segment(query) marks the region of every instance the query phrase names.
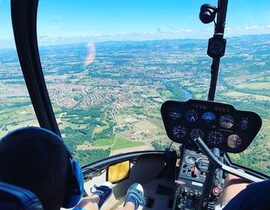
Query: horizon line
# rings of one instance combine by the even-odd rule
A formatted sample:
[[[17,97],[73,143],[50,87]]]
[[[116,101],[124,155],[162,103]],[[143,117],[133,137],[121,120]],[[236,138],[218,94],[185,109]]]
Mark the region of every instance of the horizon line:
[[[143,42],[172,40],[199,40],[197,41],[207,40],[212,37],[206,38],[159,38],[161,37],[154,39],[156,38],[152,38],[146,39],[148,38],[142,39],[122,39],[120,38],[119,40],[115,39],[109,40],[111,39],[105,40],[97,40],[99,39],[94,40],[93,37],[87,36],[81,36],[61,37],[56,37],[56,39],[61,39],[66,38],[64,39],[71,38],[76,38],[80,37],[82,39],[89,39],[89,41],[84,40],[80,40],[72,42],[72,41],[65,43],[56,43],[40,44],[39,39],[40,37],[44,37],[45,36],[42,36],[38,37],[38,44],[39,48],[50,47],[64,46],[73,45],[83,44],[92,43],[100,43],[119,42]],[[240,35],[230,36],[224,37],[228,39],[235,38],[245,37],[252,36],[270,36],[270,33],[263,33],[259,34],[246,34]],[[11,47],[1,48],[0,46],[0,51],[5,50],[16,50],[16,46],[15,45]],[[7,41],[7,39],[0,39],[0,43],[4,41]],[[15,42],[12,43],[15,44]],[[92,37],[92,41],[91,39]]]

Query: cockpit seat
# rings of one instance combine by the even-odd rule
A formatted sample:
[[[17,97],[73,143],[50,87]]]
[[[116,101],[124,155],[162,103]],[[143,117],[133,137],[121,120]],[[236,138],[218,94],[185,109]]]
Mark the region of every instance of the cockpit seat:
[[[2,182],[0,182],[0,210],[43,210],[43,209],[42,205],[37,197],[31,192],[23,188]]]

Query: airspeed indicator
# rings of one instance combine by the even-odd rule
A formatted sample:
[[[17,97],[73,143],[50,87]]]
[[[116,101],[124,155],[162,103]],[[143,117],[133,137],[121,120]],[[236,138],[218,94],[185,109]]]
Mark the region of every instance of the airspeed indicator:
[[[198,120],[198,116],[197,112],[193,109],[189,110],[188,110],[185,116],[185,118],[188,122],[193,123],[197,121]]]
[[[185,137],[186,135],[186,130],[184,126],[179,125],[175,127],[174,127],[172,132],[174,137],[178,139],[181,139]]]

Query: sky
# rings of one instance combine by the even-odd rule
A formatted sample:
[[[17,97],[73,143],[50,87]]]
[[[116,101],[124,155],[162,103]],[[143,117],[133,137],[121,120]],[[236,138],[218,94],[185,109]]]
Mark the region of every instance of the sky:
[[[217,0],[116,0],[39,0],[38,19],[38,29],[39,45],[45,45],[97,41],[120,40],[148,40],[157,39],[190,38],[208,38],[212,36],[214,27],[212,23],[207,25],[201,23],[199,19],[199,14],[200,6],[205,3],[210,3],[217,6]],[[253,34],[263,34],[270,33],[270,0],[229,0],[226,29],[225,30],[226,37]],[[10,14],[10,0],[0,0],[0,48],[8,48],[14,46]]]

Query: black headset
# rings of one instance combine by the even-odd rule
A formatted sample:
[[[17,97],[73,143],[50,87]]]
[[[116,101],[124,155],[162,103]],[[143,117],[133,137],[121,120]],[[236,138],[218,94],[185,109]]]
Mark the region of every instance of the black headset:
[[[78,201],[79,202],[83,195],[84,191],[84,185],[83,176],[80,165],[79,165],[78,161],[74,160],[68,148],[60,137],[54,133],[46,129],[37,127],[28,127],[24,128],[21,128],[7,134],[1,141],[6,141],[11,140],[14,135],[20,135],[25,134],[30,136],[30,137],[34,135],[47,136],[52,139],[56,141],[61,142],[67,152],[69,157],[69,161],[70,165],[68,166],[71,170],[71,171],[68,175],[67,192],[65,192],[65,199],[63,205],[62,203],[62,207],[67,208],[71,208],[77,205]]]

